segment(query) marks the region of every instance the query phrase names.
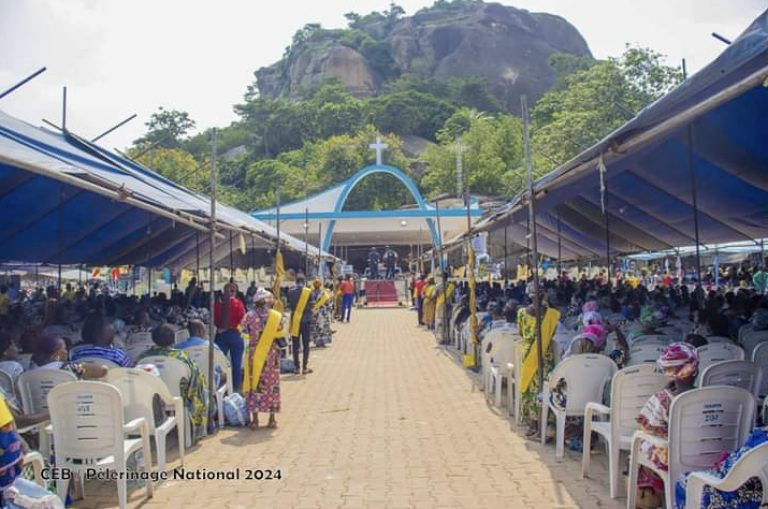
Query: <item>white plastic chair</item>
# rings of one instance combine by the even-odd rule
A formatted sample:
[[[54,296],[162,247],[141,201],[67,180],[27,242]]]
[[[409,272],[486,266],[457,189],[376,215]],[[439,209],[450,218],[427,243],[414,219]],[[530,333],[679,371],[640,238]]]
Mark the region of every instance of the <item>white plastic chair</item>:
[[[77,377],[69,371],[60,369],[55,369],[39,368],[22,373],[17,380],[17,389],[23,411],[27,414],[34,414],[48,411],[48,402],[47,397],[50,391],[56,386],[60,384],[77,380]]]
[[[174,358],[166,356],[147,356],[140,361],[144,364],[154,364],[160,373],[160,377],[167,387],[172,396],[183,398],[181,394],[181,380],[190,380],[191,376],[190,368],[184,362]],[[184,422],[184,435],[186,447],[191,447],[191,434],[191,423],[186,412],[184,412],[185,417]]]
[[[125,419],[129,421],[139,418],[144,418],[147,423],[149,435],[154,437],[157,451],[157,463],[159,472],[165,471],[166,457],[166,437],[174,427],[177,429],[180,461],[183,466],[184,460],[184,407],[182,399],[177,396],[172,396],[168,388],[161,379],[143,370],[132,368],[117,368],[109,371],[104,381],[118,388],[123,399]],[[159,425],[155,425],[153,406],[154,395],[158,395],[166,406],[166,413],[165,420]]]
[[[629,351],[629,358],[627,362],[627,366],[634,366],[646,363],[655,363],[669,345],[665,343],[652,342],[650,341],[645,343],[633,345]]]
[[[125,349],[126,353],[134,362],[147,350],[155,346],[156,346],[152,340],[151,333],[147,332],[143,332],[139,333],[135,333],[128,337]]]
[[[571,316],[567,318],[563,321],[563,325],[567,330],[571,331],[575,331],[578,327],[580,322],[579,321],[579,317],[577,316]]]
[[[742,343],[745,336],[745,335],[750,333],[754,331],[754,327],[751,323],[747,323],[739,328],[738,335],[738,343]]]
[[[224,405],[224,398],[228,395],[233,394],[232,377],[231,365],[228,358],[217,348],[214,348],[214,366],[221,368],[225,376],[225,383],[220,387],[216,387],[216,399],[218,415],[218,420],[220,428],[224,427],[225,423],[223,407]],[[203,345],[184,349],[184,350],[200,369],[206,380],[209,380],[209,366],[208,361],[209,347]]]
[[[110,360],[100,357],[85,356],[78,359],[78,362],[89,363],[106,366],[110,370],[116,368],[120,368],[121,366],[114,362]]]
[[[177,330],[176,329],[175,336],[175,344],[178,344],[183,342],[187,340],[190,336],[187,328],[184,327]]]
[[[514,422],[518,423],[522,420],[521,409],[522,396],[521,393],[521,382],[522,364],[523,360],[522,356],[523,352],[522,344],[519,340],[512,343],[511,362],[506,364],[508,392],[507,390],[508,404],[508,412],[513,416]]]
[[[725,386],[740,387],[751,392],[757,399],[759,396],[759,391],[762,385],[763,371],[761,367],[750,361],[737,360],[717,362],[708,366],[704,370],[699,376],[698,387],[714,386],[718,385]]]
[[[678,329],[681,333],[683,337],[688,334],[692,332],[695,328],[695,324],[689,320],[685,319],[681,319],[679,320],[674,320],[669,322],[668,326]]]
[[[765,342],[758,345],[752,352],[752,362],[757,365],[762,369],[763,375],[762,381],[758,389],[758,398],[764,398],[768,401],[768,375],[768,342]]]
[[[20,374],[24,372],[25,369],[19,362],[10,360],[8,361],[0,361],[0,371],[4,372],[10,376],[12,380],[16,380]]]
[[[0,387],[8,398],[15,400],[16,398],[16,392],[14,383],[12,378],[9,374],[4,371],[0,370]]]
[[[744,360],[744,350],[731,342],[730,344],[726,343],[720,343],[708,344],[697,348],[699,360],[699,371],[703,372],[707,367],[716,362],[720,362],[728,360]]]
[[[671,336],[663,335],[642,335],[636,337],[630,342],[628,342],[628,346],[632,347],[650,343],[657,344],[663,344],[667,345],[674,341]]]
[[[556,333],[553,337],[551,344],[556,364],[560,363],[567,353],[567,349],[571,341],[575,335],[575,333],[569,331],[564,333]]]
[[[761,330],[757,331],[751,331],[744,335],[740,342],[741,345],[745,352],[745,358],[750,359],[752,358],[752,353],[758,345],[764,342],[768,342],[768,330]]]
[[[502,396],[501,392],[503,379],[510,379],[510,372],[507,365],[513,361],[513,353],[514,343],[520,340],[520,336],[511,329],[497,329],[490,332],[486,336],[486,341],[491,341],[493,346],[492,351],[488,354],[487,373],[485,387],[486,397],[489,398],[493,394],[495,407],[502,407]]]
[[[621,451],[629,451],[633,434],[639,427],[635,419],[642,408],[651,396],[664,388],[668,381],[662,370],[654,364],[643,364],[622,369],[614,374],[611,386],[611,408],[595,402],[587,403],[585,410],[582,463],[582,478],[588,476],[590,466],[592,430],[604,438],[608,449],[610,492],[611,498],[618,498],[620,491],[621,463],[620,465]],[[608,421],[593,421],[595,414],[609,417]]]
[[[32,354],[28,353],[22,353],[24,354],[19,354],[16,359],[16,361],[20,363],[24,369],[24,370],[28,370],[30,369],[31,361]]]
[[[721,491],[731,492],[736,490],[752,478],[758,478],[763,486],[761,507],[768,506],[768,456],[768,443],[763,443],[748,452],[734,463],[726,476],[722,479],[706,472],[691,472],[688,478],[686,486],[686,507],[700,507],[705,485]]]
[[[735,345],[734,341],[727,337],[721,336],[706,336],[707,343],[710,345],[715,344],[726,344]]]
[[[22,373],[16,381],[17,394],[25,414],[33,414],[46,412],[49,410],[47,396],[54,387],[63,383],[76,381],[77,377],[67,370],[39,368]],[[40,450],[47,455],[50,451],[49,432],[45,430],[50,421],[44,421],[24,429],[24,432],[38,433]]]
[[[77,473],[83,481],[86,470],[94,469],[98,471],[115,470],[123,473],[127,471],[127,459],[134,452],[143,451],[145,472],[151,472],[151,452],[147,421],[142,417],[125,424],[122,397],[117,387],[101,382],[79,381],[58,385],[50,391],[48,400],[56,448],[56,468]],[[125,477],[117,479],[118,502],[121,509],[125,508],[127,503],[127,481]],[[66,496],[69,480],[60,479],[56,481],[57,494],[63,501]],[[148,497],[152,497],[154,486],[149,479],[146,484]],[[138,434],[141,438],[125,438],[129,434]]]
[[[665,336],[668,336],[674,340],[677,338],[677,340],[682,341],[684,338],[684,333],[682,328],[672,325],[667,326],[656,329]]]
[[[43,488],[47,488],[47,482],[43,476],[43,472],[45,465],[43,457],[41,453],[36,451],[31,451],[24,454],[23,465],[24,467],[31,466],[34,474],[34,482]]]
[[[685,472],[705,469],[713,465],[723,452],[739,448],[754,424],[755,400],[751,393],[738,387],[714,386],[690,390],[674,398],[669,411],[668,440],[639,431],[635,432],[632,441],[628,486],[628,509],[636,508],[638,472],[641,465],[657,474],[664,481],[666,508],[674,508],[674,482]],[[658,447],[668,447],[668,472],[657,468],[640,450],[640,445],[643,441],[652,443]]]
[[[617,368],[615,363],[607,356],[596,354],[576,354],[568,357],[553,369],[543,387],[541,424],[541,444],[546,442],[546,429],[549,411],[552,410],[556,419],[556,456],[561,458],[564,454],[564,438],[566,417],[575,416],[584,416],[587,403],[592,402],[602,403],[605,387],[610,381]],[[567,385],[567,394],[566,409],[561,409],[552,404],[550,400],[550,387],[555,387],[561,378]]]

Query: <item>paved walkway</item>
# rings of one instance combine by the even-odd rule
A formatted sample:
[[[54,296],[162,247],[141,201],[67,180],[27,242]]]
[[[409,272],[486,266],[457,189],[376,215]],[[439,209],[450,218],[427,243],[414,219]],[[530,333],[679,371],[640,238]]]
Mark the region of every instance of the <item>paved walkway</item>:
[[[553,446],[543,448],[518,436],[511,428],[508,420],[487,405],[482,393],[473,388],[472,377],[424,330],[415,328],[415,313],[398,309],[353,311],[353,324],[335,324],[339,331],[330,347],[312,352],[313,375],[283,377],[283,406],[277,430],[226,429],[189,452],[185,464],[186,468],[230,471],[240,467],[243,479],[247,469],[280,469],[282,480],[198,481],[166,481],[156,489],[154,499],[145,500],[143,488],[129,492],[130,507],[161,508],[362,508],[412,508],[451,507],[486,508],[625,507],[625,500],[613,501],[608,496],[607,477],[601,455],[593,461],[595,480],[581,480],[577,457],[569,453],[564,460],[555,460]],[[89,482],[85,487],[88,498],[75,504],[80,508],[116,507],[115,483]]]

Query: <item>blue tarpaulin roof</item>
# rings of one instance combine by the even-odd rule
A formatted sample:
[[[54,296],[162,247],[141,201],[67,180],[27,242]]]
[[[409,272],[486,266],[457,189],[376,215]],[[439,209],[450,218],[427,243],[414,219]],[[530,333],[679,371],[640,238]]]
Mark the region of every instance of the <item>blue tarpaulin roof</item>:
[[[50,263],[79,263],[111,265],[136,264],[151,266],[189,266],[196,258],[197,237],[200,241],[200,258],[207,264],[210,201],[144,167],[69,133],[56,133],[32,126],[0,111],[0,209],[4,211],[0,218],[0,260],[9,260]],[[231,243],[236,250],[241,244],[241,234],[247,249],[273,247],[277,232],[273,227],[231,207],[217,203],[217,229],[220,233],[214,257],[217,261],[229,253]],[[281,235],[282,244],[295,251],[304,252],[304,243],[288,235]],[[309,246],[308,251],[312,257],[319,253],[317,247]]]
[[[768,89],[764,84],[768,71],[768,14],[767,10],[714,61],[601,141],[535,183],[539,248],[547,256],[557,256],[558,227],[564,247],[563,257],[605,257],[608,242],[611,255],[664,249],[695,244],[692,173],[695,177],[700,243],[704,244],[755,239],[768,236],[768,102]],[[512,224],[525,228],[529,219],[525,192],[477,226],[481,229],[496,229]],[[605,165],[605,191],[601,192],[599,161],[602,157]],[[605,203],[610,240],[606,242],[606,220],[600,201]],[[525,238],[510,236],[517,244],[525,245]],[[688,125],[691,139],[689,160]]]

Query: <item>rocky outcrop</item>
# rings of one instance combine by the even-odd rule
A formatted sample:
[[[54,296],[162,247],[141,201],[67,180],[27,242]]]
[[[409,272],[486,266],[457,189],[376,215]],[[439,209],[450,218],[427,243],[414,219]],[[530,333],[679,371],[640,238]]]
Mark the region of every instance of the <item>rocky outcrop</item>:
[[[578,31],[563,18],[548,14],[530,12],[494,3],[471,2],[458,7],[454,3],[447,7],[436,6],[399,20],[389,26],[379,21],[359,28],[379,41],[384,41],[399,73],[413,73],[448,79],[456,77],[477,76],[485,78],[492,93],[509,111],[519,112],[521,94],[528,94],[531,104],[552,86],[556,76],[548,64],[549,55],[559,52],[585,56],[591,56],[588,46]],[[380,91],[384,81],[373,65],[358,51],[341,43],[343,31],[326,31],[317,37],[312,37],[293,50],[288,58],[270,67],[261,69],[256,74],[260,95],[273,98],[279,96],[297,97],[301,90],[331,79],[337,79],[352,93],[361,97],[374,95]]]

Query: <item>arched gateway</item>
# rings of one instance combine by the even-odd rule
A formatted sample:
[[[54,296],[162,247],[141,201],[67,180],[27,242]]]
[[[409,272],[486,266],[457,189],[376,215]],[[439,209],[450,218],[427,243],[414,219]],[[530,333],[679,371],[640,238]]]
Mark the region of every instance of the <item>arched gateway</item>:
[[[371,147],[377,151],[377,163],[364,168],[348,179],[324,191],[301,200],[281,205],[279,212],[281,230],[292,235],[305,236],[310,242],[321,245],[328,252],[333,244],[338,245],[389,245],[430,244],[439,247],[442,237],[455,235],[466,230],[466,208],[458,206],[443,206],[437,208],[425,200],[414,181],[401,170],[381,163],[381,149],[387,147],[378,140]],[[391,175],[404,185],[416,202],[416,207],[391,210],[378,210],[344,211],[345,203],[356,186],[369,176],[381,173]],[[253,217],[274,224],[278,218],[278,208],[251,211]],[[470,216],[476,220],[483,214],[475,201],[470,206]],[[431,242],[424,242],[425,229]],[[438,231],[437,223],[438,213],[442,231]]]

